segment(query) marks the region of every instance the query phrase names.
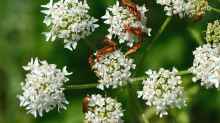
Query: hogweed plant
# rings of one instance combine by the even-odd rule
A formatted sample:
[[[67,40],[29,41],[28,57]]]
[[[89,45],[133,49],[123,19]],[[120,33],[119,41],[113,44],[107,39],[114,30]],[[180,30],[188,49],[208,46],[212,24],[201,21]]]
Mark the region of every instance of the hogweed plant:
[[[42,116],[46,113],[57,108],[58,110],[65,109],[69,102],[65,98],[64,90],[97,88],[104,92],[106,95],[97,94],[93,94],[84,98],[82,104],[85,119],[81,122],[90,123],[123,123],[126,110],[123,108],[123,104],[112,98],[107,95],[109,90],[114,90],[123,86],[131,86],[135,83],[142,82],[141,88],[135,91],[135,95],[141,100],[137,100],[145,103],[147,107],[151,107],[155,109],[155,113],[161,118],[169,114],[170,108],[181,108],[187,106],[187,97],[184,90],[182,76],[192,74],[192,82],[198,82],[206,88],[220,88],[220,21],[218,20],[209,23],[207,27],[205,39],[207,43],[200,46],[193,51],[194,59],[192,66],[187,70],[183,71],[179,71],[175,68],[167,69],[162,68],[155,70],[150,69],[145,72],[145,76],[133,77],[133,72],[141,66],[146,56],[143,55],[139,64],[135,65],[134,59],[129,56],[137,51],[142,45],[142,42],[151,35],[151,28],[147,27],[148,17],[146,14],[148,10],[145,5],[140,6],[134,3],[130,0],[124,0],[118,1],[113,5],[106,9],[106,14],[98,20],[89,15],[89,6],[85,0],[60,0],[56,2],[50,0],[47,5],[42,5],[43,8],[42,13],[45,15],[43,23],[48,27],[49,31],[44,33],[46,37],[46,41],[54,41],[58,38],[64,41],[65,47],[71,50],[75,49],[80,40],[92,34],[99,25],[95,23],[99,21],[108,25],[108,34],[103,35],[104,40],[104,44],[103,48],[99,49],[90,55],[88,59],[91,69],[98,78],[97,83],[90,83],[82,85],[65,85],[69,81],[68,76],[72,75],[67,71],[65,66],[62,70],[57,68],[56,65],[47,63],[47,61],[42,61],[37,58],[31,60],[28,65],[23,67],[26,72],[27,70],[26,79],[21,83],[22,93],[17,96],[20,102],[20,106],[25,108],[27,112],[31,114],[35,117]],[[220,10],[209,6],[208,0],[155,0],[155,4],[162,5],[167,16],[168,16],[151,42],[146,50],[152,46],[152,43],[156,41],[166,28],[173,16],[184,18],[200,20],[205,15],[207,11],[211,11],[220,12]],[[148,119],[144,117],[139,117],[142,122],[149,123]],[[125,45],[125,50],[122,49],[123,45]]]

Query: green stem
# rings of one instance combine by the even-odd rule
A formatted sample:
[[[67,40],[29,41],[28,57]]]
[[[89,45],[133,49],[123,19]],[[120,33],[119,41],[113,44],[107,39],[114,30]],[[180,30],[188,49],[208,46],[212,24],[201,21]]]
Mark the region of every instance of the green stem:
[[[200,32],[199,32],[193,28],[192,27],[188,27],[190,28],[187,28],[187,30],[189,33],[195,40],[198,45],[202,45],[204,43],[202,38],[201,37],[201,36]]]
[[[145,60],[146,55],[148,50],[152,47],[154,43],[160,36],[164,31],[168,25],[171,21],[172,17],[167,17],[165,21],[164,21],[162,25],[153,39],[148,45],[148,46],[145,50],[140,60],[140,63],[136,65],[140,67],[141,65],[142,67]]]
[[[209,5],[210,6],[208,6],[210,11],[214,11],[220,13],[220,9],[215,8]]]
[[[182,70],[184,71],[179,71],[177,75],[182,76],[189,75],[193,74],[191,72],[187,70]]]
[[[76,90],[85,89],[96,88],[98,84],[99,83],[93,83],[91,84],[87,84],[73,85],[66,85],[65,88],[67,90]],[[141,81],[147,78],[143,76],[141,77],[130,78],[128,81],[132,83],[133,82]]]
[[[164,31],[167,26],[170,22],[172,18],[173,17],[167,17],[165,21],[163,23],[156,35],[152,41],[152,42],[156,41],[159,37]]]
[[[83,89],[96,88],[97,87],[97,83],[93,83],[91,84],[87,84],[73,85],[66,85],[65,88],[67,90],[78,90]]]
[[[163,23],[159,30],[153,39],[149,44],[147,48],[146,47],[145,51],[142,56],[140,60],[140,63],[138,64],[139,68],[141,65],[142,67],[145,60],[147,52],[153,45],[156,40],[158,40],[158,39],[170,22],[172,18],[171,17],[167,17],[165,21]],[[143,115],[142,114],[139,118],[141,122],[148,123],[150,122],[146,119],[145,119]],[[136,104],[136,106],[140,112],[140,105]],[[145,78],[146,77],[141,78],[140,76],[140,79],[144,80]]]
[[[140,76],[142,77],[137,77],[129,79],[130,82],[135,82],[145,80],[147,78],[144,76]]]
[[[150,123],[148,119],[145,115],[144,113],[141,115],[144,121],[144,123]]]
[[[144,117],[145,121],[145,123],[150,123],[150,119],[155,116],[156,112],[157,111],[153,108],[149,108],[145,110],[142,115]]]
[[[73,85],[66,85],[65,88],[67,90],[76,90],[85,89],[96,88],[98,84],[99,83],[93,83],[91,84],[87,84]],[[140,77],[131,78],[128,80],[130,83],[131,84],[135,82],[139,82],[144,80],[148,77],[144,76],[140,76]],[[179,76],[190,75],[191,73],[189,71],[185,70],[181,71],[179,71],[178,74]]]
[[[128,97],[129,101],[128,101],[130,105],[129,107],[131,107],[130,110],[132,109],[132,113],[134,117],[137,117],[136,121],[137,119],[138,121],[136,122],[144,123],[144,120],[142,116],[140,115],[139,115],[141,111],[141,107],[137,101],[136,92],[130,82],[129,84],[128,82],[127,87]]]

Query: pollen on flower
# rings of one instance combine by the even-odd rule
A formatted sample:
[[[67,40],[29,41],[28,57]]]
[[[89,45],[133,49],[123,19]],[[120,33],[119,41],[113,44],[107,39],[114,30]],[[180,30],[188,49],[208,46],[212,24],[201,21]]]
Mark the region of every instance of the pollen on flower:
[[[185,98],[183,90],[183,88],[181,85],[182,81],[180,76],[177,75],[178,72],[174,67],[172,71],[166,70],[162,68],[158,71],[154,71],[150,70],[146,71],[147,79],[143,81],[143,89],[144,90],[136,92],[138,93],[138,97],[143,99],[144,100],[146,105],[155,108],[157,113],[161,117],[168,114],[167,110],[170,108],[174,108],[175,107],[180,108],[184,106],[185,104]]]
[[[186,15],[195,19],[199,19],[200,18],[204,15],[208,8],[208,0],[188,0],[185,6],[185,11]]]
[[[92,95],[90,98],[88,105],[88,110],[85,114],[85,123],[123,123],[122,116],[123,118],[123,115],[122,104],[116,101],[116,100],[109,97],[103,97],[99,94],[95,95]]]
[[[204,45],[199,47],[194,51],[193,52],[194,57],[193,66],[188,70],[191,71],[194,75],[195,73],[195,77],[193,79],[195,82],[199,80],[200,80],[202,86],[209,88],[213,87],[218,88],[220,87],[220,44],[206,44]]]
[[[220,41],[220,21],[218,20],[216,20],[212,23],[208,23],[207,29],[206,32],[206,41],[210,43],[219,43]]]
[[[22,82],[21,85],[23,93],[20,95],[18,95],[18,99],[20,100],[20,106],[26,108],[27,112],[35,116],[35,117],[39,116],[43,116],[43,112],[48,112],[52,110],[57,107],[59,112],[60,109],[66,109],[66,104],[68,104],[68,102],[65,98],[65,96],[63,92],[64,90],[63,86],[65,82],[69,81],[69,80],[66,76],[72,74],[67,72],[66,67],[65,67],[61,70],[56,68],[56,65],[52,64],[49,64],[45,61],[39,61],[36,57],[35,61],[33,58],[28,64],[28,65],[23,67],[25,71],[27,71],[25,82]]]
[[[136,65],[134,64],[132,59],[126,58],[124,54],[121,51],[117,50],[116,51],[106,54],[99,59],[95,59],[94,63],[92,66],[92,71],[93,69],[99,79],[98,81],[99,83],[98,88],[102,89],[103,90],[106,88],[111,88],[109,87],[116,88],[119,86],[125,85],[127,82],[127,81],[131,75],[131,71],[133,68],[134,70]]]
[[[137,9],[140,13],[140,20],[131,12],[125,7],[119,5],[119,2],[116,3],[116,4],[106,10],[106,14],[101,18],[105,20],[104,24],[105,23],[109,25],[108,31],[109,33],[107,36],[107,38],[111,39],[115,37],[117,37],[119,41],[120,44],[125,43],[127,46],[132,47],[135,42],[136,44],[139,40],[139,36],[142,34],[140,33],[147,33],[149,37],[150,35],[151,29],[146,27],[147,18],[144,14],[148,11],[145,6],[139,7],[141,6],[136,5]]]
[[[57,2],[53,3],[53,0],[49,0],[51,1],[46,5],[42,5],[42,7],[47,9],[42,11],[45,15],[44,21],[43,21],[50,30],[49,31],[44,33],[47,41],[51,40],[52,41],[56,40],[56,38],[58,38],[63,39],[65,44],[65,48],[69,48],[67,49],[72,50],[76,49],[77,43],[80,39],[84,38],[94,32],[97,27],[99,27],[99,25],[95,24],[98,20],[92,17],[88,14],[89,7],[85,0],[82,2],[78,0],[61,0]]]

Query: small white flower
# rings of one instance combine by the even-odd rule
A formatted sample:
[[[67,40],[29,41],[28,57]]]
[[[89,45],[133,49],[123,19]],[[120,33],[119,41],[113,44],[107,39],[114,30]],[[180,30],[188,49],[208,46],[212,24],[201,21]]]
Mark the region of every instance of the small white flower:
[[[193,53],[194,57],[193,66],[188,70],[191,71],[194,75],[195,73],[195,78],[194,76],[193,81],[201,80],[201,85],[206,87],[207,88],[215,87],[218,88],[220,87],[220,45],[218,44],[205,44],[205,45],[198,47]]]
[[[138,93],[138,98],[142,98],[145,102],[146,105],[149,106],[155,107],[157,114],[159,114],[161,118],[164,115],[168,115],[168,111],[167,113],[168,108],[172,108],[175,107],[180,108],[185,105],[185,97],[183,91],[183,87],[181,87],[181,82],[182,84],[181,77],[177,75],[178,72],[174,67],[172,71],[166,70],[162,68],[158,71],[159,72],[150,70],[146,71],[147,79],[143,81],[143,89],[144,90],[136,92]]]
[[[134,43],[137,43],[138,41],[138,37],[132,33],[127,31],[126,30],[126,26],[128,26],[134,28],[139,28],[144,32],[148,34],[149,37],[150,35],[151,29],[146,27],[147,18],[146,18],[145,14],[148,10],[144,7],[146,6],[139,7],[141,6],[137,6],[137,10],[139,11],[141,16],[139,21],[136,16],[130,12],[127,8],[120,6],[118,0],[117,3],[111,7],[106,10],[106,14],[101,18],[105,20],[104,24],[105,23],[107,24],[111,27],[108,28],[109,35],[108,33],[107,38],[112,39],[114,36],[119,38],[119,43],[126,43],[127,46],[132,47]]]
[[[88,14],[89,7],[85,0],[82,2],[78,0],[61,0],[57,2],[53,3],[53,0],[49,0],[51,1],[46,5],[42,5],[43,8],[47,8],[41,12],[46,15],[43,22],[49,27],[50,31],[44,33],[48,42],[49,40],[53,41],[57,38],[63,39],[65,44],[65,48],[67,48],[70,50],[74,50],[76,47],[79,40],[91,34],[99,25],[95,24],[98,20],[92,17]]]
[[[56,68],[56,65],[52,64],[49,64],[45,61],[39,61],[36,57],[35,61],[33,58],[28,64],[28,65],[23,67],[28,73],[27,72],[26,78],[24,84],[22,81],[21,85],[23,93],[21,95],[17,95],[20,101],[20,105],[21,107],[25,107],[28,112],[36,117],[39,116],[43,116],[43,112],[48,112],[52,110],[57,107],[59,112],[60,109],[66,109],[66,104],[68,104],[68,102],[65,98],[65,96],[63,92],[64,90],[63,86],[65,82],[69,81],[69,80],[66,76],[72,74],[67,72],[66,67],[65,67],[61,70]]]
[[[216,20],[212,23],[208,23],[208,24],[206,32],[206,41],[210,43],[216,43],[220,42],[220,20]]]
[[[166,15],[169,16],[177,15],[182,18],[184,16],[185,8],[185,1],[183,0],[157,0],[156,2],[161,5],[164,6],[164,11],[166,11]]]
[[[188,16],[195,19],[200,19],[205,13],[208,8],[208,1],[206,0],[157,0],[157,4],[164,6],[164,11],[166,11],[166,15],[169,16],[177,15],[182,18],[185,16]]]
[[[185,11],[186,15],[188,15],[190,17],[199,18],[203,16],[208,8],[208,0],[188,0],[186,3],[185,7]]]
[[[121,105],[122,107],[122,104],[113,99],[109,97],[103,97],[99,94],[97,95],[92,95],[89,101],[88,106],[88,110],[85,114],[85,123],[123,123],[122,116],[123,118],[123,111]]]
[[[135,69],[135,64],[133,64],[133,60],[125,57],[125,55],[120,51],[118,50],[114,51],[114,52],[106,54],[99,59],[100,60],[95,59],[95,62],[93,66],[92,64],[92,68],[96,74],[99,78],[99,83],[98,88],[104,90],[104,88],[108,88],[113,87],[111,88],[116,88],[119,86],[121,86],[127,83],[127,81],[131,75],[131,70],[134,69]]]

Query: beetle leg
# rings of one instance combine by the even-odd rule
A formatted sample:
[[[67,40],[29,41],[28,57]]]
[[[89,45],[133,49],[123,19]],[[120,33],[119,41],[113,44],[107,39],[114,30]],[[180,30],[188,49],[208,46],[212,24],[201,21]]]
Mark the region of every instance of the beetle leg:
[[[134,44],[134,46],[129,49],[128,50],[125,54],[125,56],[129,55],[137,51],[141,46],[141,42],[137,42],[139,43]]]

